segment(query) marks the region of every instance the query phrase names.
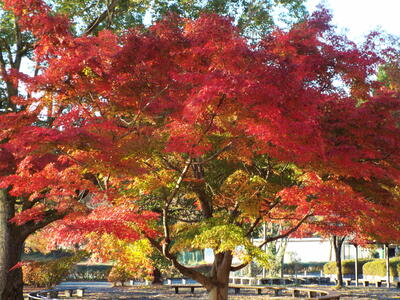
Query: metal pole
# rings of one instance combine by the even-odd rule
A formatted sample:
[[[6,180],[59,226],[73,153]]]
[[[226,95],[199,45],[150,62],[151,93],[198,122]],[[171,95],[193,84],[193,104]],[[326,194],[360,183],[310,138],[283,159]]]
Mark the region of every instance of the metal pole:
[[[263,226],[263,236],[265,242],[267,235],[266,227],[266,223],[264,221]],[[263,278],[266,278],[266,268],[263,266],[262,274]],[[266,252],[267,247],[268,246],[264,245],[264,252]]]
[[[357,287],[358,285],[358,245],[356,244],[354,244],[355,248],[355,283]]]
[[[390,288],[390,276],[389,259],[389,244],[385,244],[385,249],[386,263],[387,279],[387,287]]]

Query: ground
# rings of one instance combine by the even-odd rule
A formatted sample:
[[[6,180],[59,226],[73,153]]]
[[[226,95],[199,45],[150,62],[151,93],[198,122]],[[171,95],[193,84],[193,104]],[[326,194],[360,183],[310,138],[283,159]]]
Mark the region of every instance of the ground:
[[[88,288],[88,292],[84,299],[109,300],[123,299],[160,300],[176,300],[187,299],[206,300],[207,297],[204,289],[197,289],[195,294],[191,294],[189,290],[182,290],[177,296],[174,292],[174,290],[165,285],[163,286],[145,286],[123,287],[94,287]],[[369,287],[368,288],[362,287],[351,287],[349,288],[345,288],[339,291],[342,295],[341,299],[345,300],[356,299],[360,299],[364,300],[371,299],[400,299],[400,290],[394,288],[388,289],[383,287],[379,288]],[[229,300],[260,300],[266,298],[266,294],[260,296],[252,291],[241,291],[241,295],[234,295],[231,290]],[[292,297],[276,297],[269,293],[269,297],[274,300],[293,299]],[[27,288],[26,291],[38,290],[37,289]]]

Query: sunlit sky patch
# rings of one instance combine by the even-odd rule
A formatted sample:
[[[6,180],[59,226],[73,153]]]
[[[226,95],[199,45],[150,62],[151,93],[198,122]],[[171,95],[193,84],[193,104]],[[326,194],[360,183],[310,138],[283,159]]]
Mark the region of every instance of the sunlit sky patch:
[[[338,26],[339,31],[347,34],[353,41],[361,41],[365,35],[374,30],[382,30],[390,34],[400,36],[400,0],[325,0],[321,2],[333,12],[333,23]],[[310,12],[314,11],[321,0],[307,0],[306,6]]]

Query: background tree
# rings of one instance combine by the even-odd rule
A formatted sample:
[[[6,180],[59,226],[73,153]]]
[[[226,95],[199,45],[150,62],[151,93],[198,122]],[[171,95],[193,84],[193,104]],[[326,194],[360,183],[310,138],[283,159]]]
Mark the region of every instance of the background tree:
[[[265,245],[263,249],[267,254],[270,259],[268,269],[263,268],[263,277],[268,277],[266,276],[275,277],[283,277],[284,258],[289,237],[287,237],[269,243]],[[283,231],[281,224],[273,223],[264,224],[260,227],[258,237],[262,240],[266,240],[270,236],[278,235],[279,233]]]

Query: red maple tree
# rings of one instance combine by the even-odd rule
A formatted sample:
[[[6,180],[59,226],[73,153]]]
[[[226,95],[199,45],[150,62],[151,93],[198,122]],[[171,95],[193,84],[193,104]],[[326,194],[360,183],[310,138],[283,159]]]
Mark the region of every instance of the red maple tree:
[[[79,208],[73,193],[88,190],[101,206],[87,220],[75,222],[75,229],[120,233],[120,238],[133,239],[146,236],[152,245],[167,257],[181,273],[198,281],[208,290],[211,299],[227,299],[229,273],[243,267],[252,257],[265,258],[250,242],[250,235],[261,222],[284,222],[290,225],[289,230],[266,239],[265,243],[292,234],[310,216],[357,205],[358,191],[339,182],[355,180],[384,180],[398,185],[399,140],[398,113],[400,102],[397,94],[389,93],[372,96],[370,91],[380,85],[370,79],[381,59],[371,47],[372,41],[361,47],[334,33],[329,14],[324,9],[288,31],[275,30],[256,44],[249,43],[227,18],[206,14],[194,22],[171,16],[143,31],[132,29],[118,35],[104,30],[97,36],[75,37],[69,33],[67,18],[50,14],[50,9],[40,0],[8,1],[8,5],[21,20],[21,27],[37,36],[36,55],[39,75],[32,77],[20,74],[7,74],[25,82],[29,97],[14,99],[16,105],[27,108],[20,113],[0,115],[4,138],[1,164],[5,171],[1,187],[11,187],[16,199],[26,195],[28,204],[40,198],[31,210],[15,216],[12,224],[37,223],[46,213],[49,198],[58,203],[62,202],[73,211]],[[176,254],[180,249],[213,247],[215,259],[212,270],[204,275],[179,263]],[[243,264],[232,266],[233,256],[240,245],[244,246]],[[45,164],[26,175],[30,161],[45,158]],[[35,125],[41,112],[50,121],[46,127]],[[337,196],[332,190],[335,184],[346,190],[346,197]],[[307,181],[301,174],[314,174],[323,179]],[[137,213],[147,214],[146,222],[139,222]],[[159,213],[159,222],[149,221],[155,218],[148,210]],[[28,178],[38,177],[34,185],[26,184]],[[309,188],[299,188],[310,182]]]

